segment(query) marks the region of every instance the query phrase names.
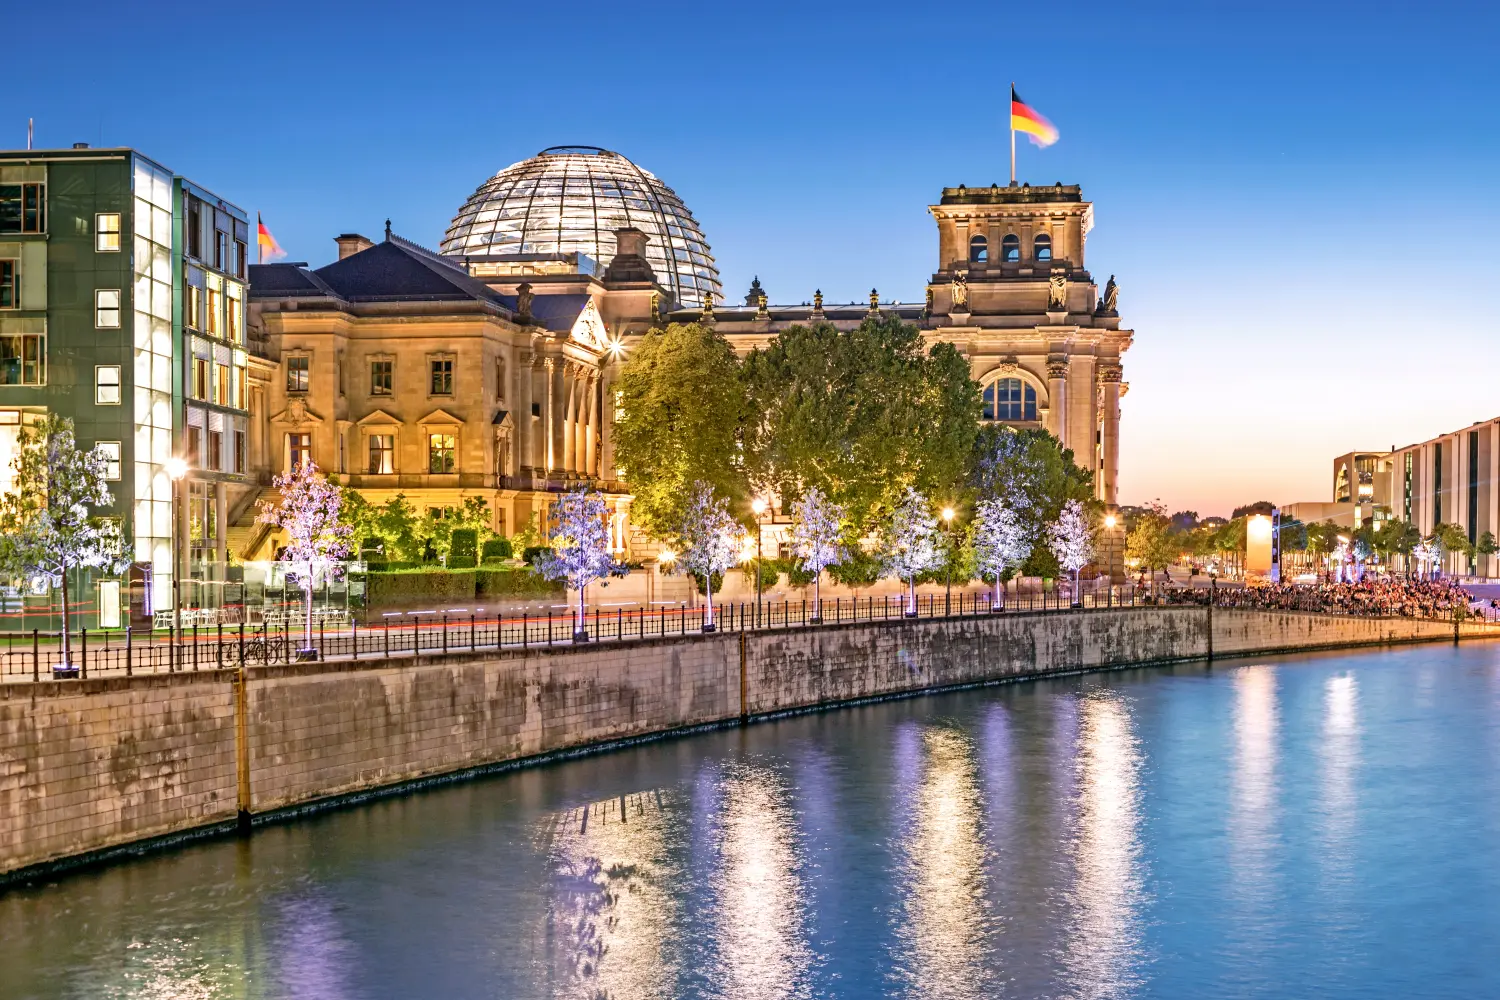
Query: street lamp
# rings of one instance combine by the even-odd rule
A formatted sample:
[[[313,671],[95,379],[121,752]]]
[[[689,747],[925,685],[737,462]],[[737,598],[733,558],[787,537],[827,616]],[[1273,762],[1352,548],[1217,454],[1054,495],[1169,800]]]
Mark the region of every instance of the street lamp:
[[[172,456],[165,461],[165,469],[172,484],[172,528],[171,532],[172,552],[172,567],[174,605],[173,618],[174,625],[180,632],[181,594],[181,579],[182,571],[180,551],[180,532],[179,484],[187,476],[189,469],[188,463],[180,457]]]
[[[946,566],[945,581],[945,616],[951,615],[951,582],[953,553],[952,548],[952,536],[951,527],[955,512],[952,507],[944,507],[941,511],[941,516],[944,522],[946,541],[947,557],[945,561]]]
[[[763,498],[757,497],[752,500],[751,507],[756,519],[756,561],[755,566],[756,600],[755,627],[760,627],[762,609],[762,539],[763,533],[762,516],[768,508],[767,502]]]

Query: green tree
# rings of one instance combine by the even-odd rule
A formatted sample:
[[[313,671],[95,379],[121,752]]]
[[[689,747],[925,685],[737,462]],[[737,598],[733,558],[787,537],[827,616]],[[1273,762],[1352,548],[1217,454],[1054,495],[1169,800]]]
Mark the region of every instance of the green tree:
[[[841,331],[828,324],[790,327],[745,360],[745,378],[752,417],[746,451],[755,482],[792,498],[814,487],[845,509],[855,528],[863,531],[891,511],[908,487],[949,502],[956,501],[977,428],[981,401],[967,361],[950,343],[926,347],[918,328],[893,317],[870,317],[853,330]]]
[[[0,519],[6,527],[0,535],[0,571],[21,580],[42,577],[62,590],[62,634],[61,661],[55,671],[70,675],[75,669],[70,660],[68,574],[73,569],[92,566],[112,575],[125,569],[128,559],[118,520],[93,516],[89,508],[109,505],[113,502],[105,481],[105,460],[101,452],[77,448],[72,420],[50,413],[32,425],[23,425],[18,434],[12,491],[0,498]]]
[[[673,324],[642,339],[624,365],[617,384],[619,402],[614,430],[616,464],[633,492],[632,519],[654,538],[669,538],[680,527],[695,483],[705,483],[734,510],[740,510],[748,491],[742,452],[741,434],[746,408],[739,362],[727,340],[712,330],[696,324]]]
[[[1154,586],[1154,573],[1165,569],[1173,563],[1182,550],[1181,540],[1172,530],[1172,522],[1161,503],[1153,503],[1136,516],[1126,538],[1126,556],[1151,572]]]
[[[1447,566],[1447,571],[1451,574],[1457,572],[1457,563],[1459,559],[1465,559],[1474,553],[1474,545],[1470,541],[1464,528],[1455,523],[1441,523],[1435,527],[1433,537],[1442,550]]]

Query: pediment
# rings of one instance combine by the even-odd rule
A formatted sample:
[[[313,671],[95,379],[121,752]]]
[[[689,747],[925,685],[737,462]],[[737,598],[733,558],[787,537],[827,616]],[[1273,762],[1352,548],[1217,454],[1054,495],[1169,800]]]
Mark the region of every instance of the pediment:
[[[439,408],[415,422],[420,426],[461,426],[466,422],[443,409]]]
[[[312,410],[305,399],[299,396],[295,396],[288,399],[286,408],[271,417],[272,422],[294,426],[299,426],[312,423],[320,423],[324,420],[323,416]]]
[[[609,344],[607,331],[595,301],[591,298],[581,311],[570,332],[571,338],[593,350],[601,352],[608,350]]]
[[[403,422],[382,409],[377,409],[357,422],[357,425],[362,427],[377,426],[398,426]]]

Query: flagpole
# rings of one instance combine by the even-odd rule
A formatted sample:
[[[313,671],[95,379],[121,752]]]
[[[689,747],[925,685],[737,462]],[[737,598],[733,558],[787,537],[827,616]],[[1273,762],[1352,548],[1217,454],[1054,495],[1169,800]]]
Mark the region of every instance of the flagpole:
[[[257,230],[256,234],[257,256],[257,265],[263,264],[264,246],[261,236],[261,232],[262,222],[261,215],[258,211],[257,216]],[[1013,143],[1013,135],[1012,137],[1012,145]]]
[[[1014,111],[1015,95],[1014,82],[1012,82],[1011,89],[1010,105],[1007,110],[1010,136],[1010,186],[1015,187],[1017,182],[1016,171],[1016,147],[1014,123]]]

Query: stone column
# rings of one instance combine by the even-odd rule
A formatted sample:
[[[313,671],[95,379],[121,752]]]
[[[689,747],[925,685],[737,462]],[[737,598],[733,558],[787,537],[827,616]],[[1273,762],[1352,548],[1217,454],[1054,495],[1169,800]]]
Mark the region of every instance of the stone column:
[[[565,428],[564,423],[564,408],[567,398],[566,393],[564,364],[554,359],[547,359],[548,401],[548,435],[547,440],[548,452],[547,467],[550,473],[563,470]]]
[[[1119,445],[1120,401],[1122,370],[1118,365],[1105,365],[1100,367],[1098,376],[1103,394],[1103,466],[1100,471],[1101,487],[1101,499],[1107,504],[1117,504]]]
[[[565,401],[563,411],[562,469],[569,473],[576,472],[577,457],[576,452],[577,394],[577,382],[573,365],[569,363],[563,365],[563,381],[564,389],[562,397]]]
[[[1049,418],[1049,429],[1062,443],[1065,448],[1069,446],[1066,384],[1069,368],[1067,361],[1049,357],[1048,366]]]
[[[585,468],[588,475],[593,478],[597,478],[599,474],[598,455],[599,424],[599,389],[600,381],[599,374],[596,370],[590,374],[587,381],[587,387],[585,455],[586,457]]]

